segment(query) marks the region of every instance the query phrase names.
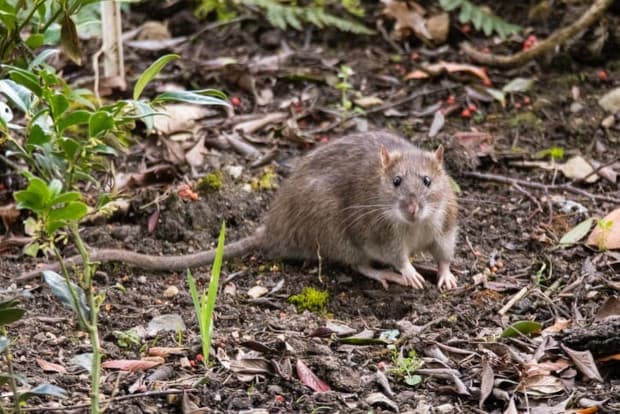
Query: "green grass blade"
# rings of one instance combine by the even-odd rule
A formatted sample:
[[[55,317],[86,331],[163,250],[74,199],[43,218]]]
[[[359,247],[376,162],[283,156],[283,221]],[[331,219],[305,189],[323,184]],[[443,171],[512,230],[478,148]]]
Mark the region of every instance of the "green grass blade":
[[[206,323],[204,331],[202,335],[206,340],[206,349],[203,349],[205,364],[207,364],[211,345],[211,339],[213,314],[218,291],[219,279],[223,259],[225,235],[225,222],[223,222],[221,228],[219,236],[215,259],[213,265],[211,273],[211,277],[208,290],[204,316],[207,323]]]
[[[161,57],[148,67],[141,75],[136,84],[134,88],[133,95],[133,100],[138,100],[147,84],[161,71],[166,64],[175,59],[179,58],[179,55],[173,54],[169,54]]]

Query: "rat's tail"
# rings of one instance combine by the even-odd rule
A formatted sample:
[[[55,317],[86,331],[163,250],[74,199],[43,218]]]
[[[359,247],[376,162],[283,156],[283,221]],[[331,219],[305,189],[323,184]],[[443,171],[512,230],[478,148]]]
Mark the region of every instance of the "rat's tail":
[[[213,263],[215,256],[215,249],[190,254],[175,256],[160,256],[143,254],[123,249],[92,249],[90,253],[90,261],[95,262],[121,262],[138,268],[161,271],[177,271],[189,268],[204,266]],[[243,255],[254,249],[259,248],[264,232],[261,226],[255,234],[225,245],[224,252],[224,258],[231,258]],[[37,277],[39,273],[45,270],[52,270],[56,271],[61,267],[56,263],[35,270],[23,273],[16,279],[20,283]],[[64,259],[65,266],[69,268],[83,263],[83,258],[79,255]]]

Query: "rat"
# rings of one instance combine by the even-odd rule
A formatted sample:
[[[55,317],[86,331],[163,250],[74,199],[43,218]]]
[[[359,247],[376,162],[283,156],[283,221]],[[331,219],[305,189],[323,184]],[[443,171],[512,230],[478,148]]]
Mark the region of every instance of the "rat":
[[[444,150],[441,145],[433,152],[422,150],[400,136],[387,132],[379,131],[353,134],[332,141],[311,151],[299,161],[293,173],[283,182],[261,224],[252,235],[225,245],[224,258],[241,256],[256,250],[264,252],[268,257],[286,259],[323,259],[348,265],[363,275],[380,282],[387,290],[388,281],[421,290],[426,281],[410,262],[410,255],[420,252],[429,252],[437,262],[438,288],[453,289],[458,282],[450,270],[450,263],[453,259],[457,233],[457,202],[449,177],[443,167]],[[89,254],[92,262],[118,261],[140,268],[162,271],[182,270],[212,263],[215,256],[215,249],[179,256],[162,256],[146,255],[123,249],[92,249]],[[81,263],[81,256],[75,256],[65,260],[66,265]],[[22,275],[19,279],[23,280],[42,270]]]

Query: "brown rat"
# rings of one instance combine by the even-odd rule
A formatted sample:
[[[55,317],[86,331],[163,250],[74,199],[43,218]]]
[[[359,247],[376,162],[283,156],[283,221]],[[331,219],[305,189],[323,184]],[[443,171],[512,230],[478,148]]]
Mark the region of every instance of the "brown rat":
[[[314,150],[301,159],[292,175],[284,181],[264,219],[263,224],[253,235],[227,245],[223,254],[228,258],[243,255],[259,249],[273,258],[315,259],[319,257],[349,265],[364,275],[381,282],[386,289],[389,281],[416,288],[423,288],[424,279],[411,264],[409,258],[413,253],[429,251],[438,263],[438,287],[452,289],[458,283],[448,268],[455,252],[457,204],[447,173],[443,169],[443,148],[439,147],[434,153],[421,150],[399,136],[384,131],[346,136]],[[155,256],[141,254],[121,249],[96,249],[91,251],[91,261],[118,261],[142,268],[156,270],[179,270],[213,263],[214,250],[179,256]],[[373,262],[387,265],[398,271],[373,268]],[[67,263],[79,263],[82,259],[78,256],[67,259]],[[30,272],[21,276],[21,281],[36,273]]]

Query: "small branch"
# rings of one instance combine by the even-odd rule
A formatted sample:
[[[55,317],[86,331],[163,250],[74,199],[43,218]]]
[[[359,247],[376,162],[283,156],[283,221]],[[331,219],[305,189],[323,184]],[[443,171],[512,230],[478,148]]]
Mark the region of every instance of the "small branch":
[[[538,57],[551,51],[558,46],[564,43],[575,36],[580,32],[586,29],[599,19],[613,2],[613,0],[596,0],[586,12],[576,21],[572,24],[556,31],[546,39],[537,43],[530,49],[512,55],[506,56],[487,53],[483,53],[477,50],[467,42],[461,43],[461,50],[473,60],[478,63],[484,65],[508,68],[521,66]]]
[[[620,203],[620,198],[602,195],[593,194],[587,191],[573,186],[572,183],[547,185],[545,184],[535,182],[531,182],[495,174],[470,171],[462,173],[463,176],[498,182],[514,186],[515,184],[520,186],[539,189],[545,191],[555,190],[558,191],[565,191],[584,196],[592,200],[604,201],[614,203]]]
[[[519,301],[526,295],[528,291],[528,287],[524,287],[515,295],[499,310],[498,314],[503,316],[505,314]]]
[[[104,403],[116,402],[134,399],[140,399],[152,397],[164,397],[170,395],[178,395],[188,393],[198,392],[198,389],[169,389],[171,390],[159,391],[150,391],[142,393],[130,394],[107,399],[101,402]],[[74,411],[78,409],[88,408],[92,405],[89,403],[80,404],[71,406],[59,407],[45,407],[44,409],[35,407],[29,408],[22,408],[21,412],[39,412],[46,411],[44,412],[60,411]]]

